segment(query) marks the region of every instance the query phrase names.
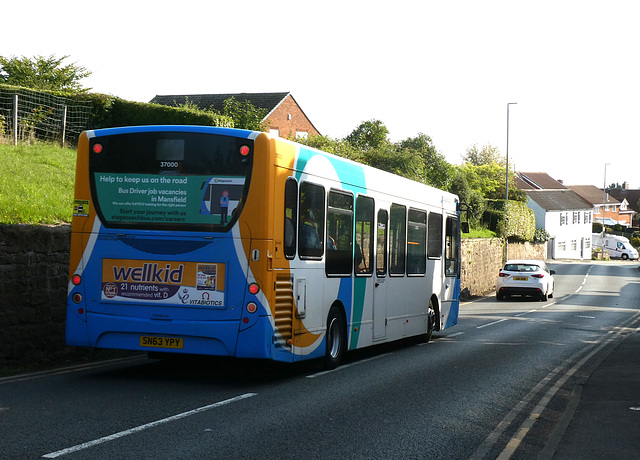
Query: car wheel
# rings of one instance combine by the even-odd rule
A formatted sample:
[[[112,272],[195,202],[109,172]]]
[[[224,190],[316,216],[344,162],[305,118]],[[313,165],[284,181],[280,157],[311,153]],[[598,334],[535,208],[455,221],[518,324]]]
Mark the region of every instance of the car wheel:
[[[324,365],[325,369],[335,369],[339,364],[346,348],[346,323],[338,307],[333,307],[330,311],[327,323],[326,339],[326,348],[325,361]]]

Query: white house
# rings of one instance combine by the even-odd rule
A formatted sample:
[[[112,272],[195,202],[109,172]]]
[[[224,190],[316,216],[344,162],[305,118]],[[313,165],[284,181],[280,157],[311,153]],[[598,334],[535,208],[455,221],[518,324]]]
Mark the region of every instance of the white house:
[[[525,190],[528,197],[528,206],[535,212],[536,228],[544,228],[550,235],[547,251],[549,259],[591,259],[593,210],[593,206],[570,189],[548,190]]]

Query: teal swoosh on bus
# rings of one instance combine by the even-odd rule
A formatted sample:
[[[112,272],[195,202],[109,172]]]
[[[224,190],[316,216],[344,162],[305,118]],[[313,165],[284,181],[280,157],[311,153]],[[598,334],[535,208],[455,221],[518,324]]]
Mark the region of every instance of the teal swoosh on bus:
[[[328,160],[335,172],[341,184],[341,188],[352,192],[355,198],[357,193],[367,193],[366,180],[362,166],[349,160],[329,156],[314,150],[300,147],[299,151],[297,161],[294,167],[296,171],[295,178],[299,181],[307,164],[314,156],[319,155]],[[343,283],[347,282],[352,283],[351,287],[353,294],[351,298],[351,310],[350,315],[346,307],[347,314],[350,318],[347,319],[351,326],[350,343],[349,348],[353,349],[357,348],[361,325],[361,321],[363,316],[364,300],[366,289],[367,278],[359,278],[354,277],[342,281],[340,289],[342,291],[345,287]],[[357,325],[357,330],[352,326]]]
[[[340,158],[331,157],[321,152],[305,148],[300,148],[299,151],[297,161],[294,167],[296,171],[295,176],[299,181],[308,162],[315,156],[319,155],[328,160],[336,173],[343,190],[348,190],[354,193],[367,193],[366,180],[362,166],[352,161]]]

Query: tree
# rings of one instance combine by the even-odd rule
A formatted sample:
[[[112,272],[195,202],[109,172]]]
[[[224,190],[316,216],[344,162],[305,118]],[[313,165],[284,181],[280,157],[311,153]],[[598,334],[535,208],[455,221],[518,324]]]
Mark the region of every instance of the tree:
[[[47,57],[41,56],[35,56],[31,59],[26,57],[8,57],[0,56],[0,83],[31,88],[37,90],[63,91],[79,93],[88,92],[91,88],[83,88],[79,81],[93,74],[89,70],[76,64],[63,65],[62,62],[70,56],[64,56],[60,58],[51,55]]]
[[[469,185],[465,175],[459,171],[456,172],[451,181],[449,191],[457,195],[462,203],[464,203],[468,206],[470,219],[476,227],[479,222],[486,207],[486,201],[478,189],[472,189]]]
[[[420,173],[420,180],[429,185],[442,189],[448,189],[454,174],[453,167],[448,163],[443,155],[437,151],[430,137],[420,132],[417,137],[405,139],[398,144],[398,148],[402,150],[406,150],[410,153],[417,156],[421,159],[422,165]]]
[[[233,119],[235,128],[257,131],[266,131],[268,128],[268,121],[263,121],[268,112],[266,109],[254,107],[248,99],[243,102],[238,101],[233,97],[225,100],[222,115],[228,116]]]
[[[490,145],[490,143],[484,146],[479,151],[476,143],[473,146],[467,149],[466,154],[462,156],[463,162],[472,164],[472,165],[477,166],[497,164],[505,168],[506,162],[506,158],[500,155],[498,148]]]
[[[350,143],[343,139],[333,139],[327,136],[319,135],[314,136],[309,136],[306,138],[299,138],[295,140],[297,142],[322,151],[334,154],[341,157],[360,162],[364,162],[364,157],[362,152],[351,145]]]
[[[389,143],[387,136],[389,132],[385,125],[379,120],[369,120],[362,123],[345,138],[351,145],[363,151],[383,147],[384,145]]]
[[[388,143],[380,147],[368,149],[364,153],[364,162],[370,166],[383,170],[417,181],[421,181],[423,177],[423,163],[420,157],[413,152],[407,149],[399,149],[392,144]]]

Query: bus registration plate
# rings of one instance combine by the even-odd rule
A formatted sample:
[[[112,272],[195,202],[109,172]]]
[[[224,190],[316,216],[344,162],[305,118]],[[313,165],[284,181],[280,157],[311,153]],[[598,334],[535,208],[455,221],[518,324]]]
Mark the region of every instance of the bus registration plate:
[[[184,342],[184,338],[168,337],[140,336],[140,346],[146,347],[163,348],[179,349],[183,349]]]

